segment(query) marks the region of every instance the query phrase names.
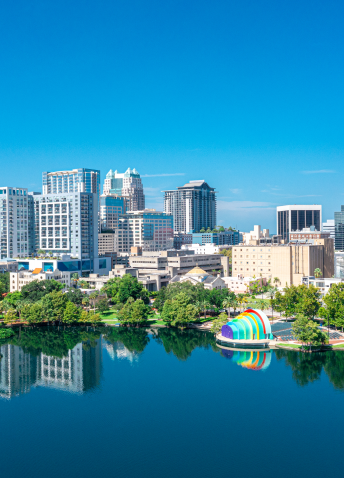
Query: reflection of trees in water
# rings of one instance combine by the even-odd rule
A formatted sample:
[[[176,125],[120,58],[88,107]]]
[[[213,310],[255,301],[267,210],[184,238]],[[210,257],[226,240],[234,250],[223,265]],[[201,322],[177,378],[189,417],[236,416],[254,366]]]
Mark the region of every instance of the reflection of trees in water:
[[[103,338],[112,344],[116,342],[121,342],[130,352],[134,352],[139,353],[143,352],[149,341],[148,333],[146,329],[141,328],[123,327],[117,328],[107,327],[104,333]]]
[[[215,344],[215,338],[213,334],[207,332],[196,330],[186,330],[174,329],[160,328],[154,338],[156,339],[158,343],[162,344],[167,353],[172,353],[180,360],[186,360],[191,354],[194,349],[199,347],[206,348],[212,347],[213,351],[219,352],[220,349],[217,348]]]
[[[42,353],[49,356],[61,358],[68,356],[68,351],[73,349],[78,343],[82,342],[88,349],[96,347],[96,339],[100,339],[100,330],[95,330],[90,327],[77,327],[73,328],[67,327],[31,327],[16,330],[16,335],[10,338],[7,343],[21,347],[25,353],[28,353],[32,356],[38,356]]]
[[[330,382],[333,384],[334,388],[342,390],[344,389],[344,352],[337,351],[335,352],[330,352],[326,353],[327,359],[325,364],[324,369],[329,378]]]
[[[292,376],[298,385],[303,386],[320,379],[322,368],[325,371],[334,387],[338,389],[344,389],[344,353],[339,351],[335,352],[330,352],[306,353],[277,349],[275,352],[277,360],[281,360],[284,359],[287,366],[290,366],[293,372]]]

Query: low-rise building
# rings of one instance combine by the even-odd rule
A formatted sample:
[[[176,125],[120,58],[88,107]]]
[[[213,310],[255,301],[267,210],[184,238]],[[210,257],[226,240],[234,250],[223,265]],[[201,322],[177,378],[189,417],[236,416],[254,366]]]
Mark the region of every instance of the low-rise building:
[[[18,271],[18,262],[13,259],[4,259],[0,260],[0,273],[10,272],[14,272]]]
[[[232,246],[228,245],[205,244],[204,245],[196,244],[188,244],[190,245],[186,245],[182,246],[181,250],[184,251],[188,250],[189,251],[194,251],[194,254],[220,254],[222,250],[232,249]]]
[[[10,292],[21,291],[24,286],[34,281],[52,280],[53,279],[58,282],[65,285],[65,287],[70,287],[71,283],[71,278],[70,280],[71,273],[66,271],[63,272],[58,270],[44,272],[42,268],[37,268],[32,271],[27,270],[23,270],[16,272],[10,272]]]
[[[194,285],[203,284],[205,289],[210,290],[216,289],[220,290],[226,287],[225,281],[221,278],[219,274],[215,276],[208,273],[204,270],[199,267],[195,267],[183,275],[176,275],[171,279],[170,283],[183,282],[190,282]]]
[[[330,289],[334,284],[338,284],[343,282],[344,280],[344,279],[338,278],[317,278],[314,276],[308,276],[310,277],[305,277],[302,279],[302,283],[308,286],[312,284],[314,286],[318,288],[320,292],[322,297],[328,293]]]
[[[223,245],[235,245],[240,243],[242,239],[242,235],[239,231],[227,230],[222,232],[216,232],[192,233],[192,244],[197,244],[202,245],[209,244],[213,244],[218,246]]]
[[[48,256],[44,258],[29,259],[18,259],[17,262],[19,271],[24,270],[32,270],[40,268],[45,272],[58,270],[64,272],[78,273],[80,275],[87,275],[93,272],[107,274],[111,269],[111,257],[102,257],[94,258],[94,260],[83,260],[71,258],[71,255],[61,255],[61,259],[53,258]]]
[[[261,286],[266,285],[267,281],[266,278],[262,278],[260,277],[256,278],[252,277],[245,277],[241,274],[236,275],[238,276],[232,277],[223,277],[223,281],[225,282],[227,288],[232,292],[236,294],[243,293],[252,292],[255,285]]]
[[[303,243],[265,246],[260,245],[256,246],[251,245],[233,246],[232,261],[233,275],[255,276],[264,277],[273,281],[277,277],[281,286],[294,284],[298,285],[302,283],[302,278],[314,274],[314,269],[319,268],[325,278],[329,278],[333,276],[334,272],[334,257],[333,240],[328,238],[322,239],[314,239],[314,244]]]
[[[312,243],[313,244],[315,239],[321,239],[330,238],[330,232],[318,231],[312,226],[309,228],[305,228],[299,231],[294,231],[289,234],[290,240],[291,243],[298,242],[308,243]],[[333,248],[334,246],[334,241],[333,243]]]
[[[195,267],[198,266],[207,272],[212,273],[215,271],[223,276],[229,276],[229,262],[228,257],[218,254],[194,254],[194,251],[181,250],[181,251],[172,250],[160,251],[155,253],[143,252],[141,256],[130,256],[129,259],[130,266],[142,270],[148,269],[153,270],[165,270],[172,278],[176,275],[183,275]]]

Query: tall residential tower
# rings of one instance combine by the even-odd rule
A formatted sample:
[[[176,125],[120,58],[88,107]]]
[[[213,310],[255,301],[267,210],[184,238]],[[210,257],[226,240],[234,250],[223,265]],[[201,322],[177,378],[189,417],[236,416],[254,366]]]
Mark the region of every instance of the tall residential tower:
[[[188,183],[176,190],[164,191],[165,195],[164,200],[164,211],[173,215],[174,233],[180,233],[199,232],[202,228],[207,229],[207,228],[214,229],[216,225],[216,194],[215,189],[210,187],[204,180],[195,180]]]

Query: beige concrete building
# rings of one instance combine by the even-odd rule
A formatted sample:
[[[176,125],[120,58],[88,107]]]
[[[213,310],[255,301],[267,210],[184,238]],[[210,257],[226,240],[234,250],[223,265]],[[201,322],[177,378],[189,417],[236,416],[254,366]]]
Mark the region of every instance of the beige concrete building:
[[[145,253],[141,256],[130,256],[129,259],[130,266],[134,268],[156,271],[157,270],[166,270],[172,278],[177,275],[183,275],[195,267],[198,266],[208,273],[213,273],[213,271],[220,272],[221,276],[229,276],[229,262],[228,257],[218,254],[193,254],[193,251],[181,251],[171,250],[169,251],[160,251],[154,254],[149,252]]]
[[[265,246],[249,245],[237,246],[233,246],[233,253],[232,264],[233,276],[240,274],[247,276],[256,277],[262,276],[273,281],[274,277],[279,277],[280,285],[282,286],[294,284],[298,285],[302,283],[302,277],[314,276],[314,270],[317,268],[321,269],[324,278],[330,278],[334,273],[334,255],[333,240],[326,238],[324,239],[314,239],[314,244],[296,244]]]
[[[265,285],[267,281],[265,277],[255,277],[257,278],[249,277],[245,277],[239,273],[238,275],[231,277],[224,277],[223,279],[228,289],[236,294],[241,293],[246,293],[253,290],[253,288],[256,284],[260,286]]]
[[[10,272],[10,292],[21,291],[22,287],[36,280],[40,281],[45,280],[50,280],[54,279],[56,281],[66,285],[66,287],[70,287],[71,282],[70,278],[71,274],[70,272],[64,272],[57,270],[50,272],[51,271],[44,272],[42,268],[38,268],[32,271],[24,270],[17,272]]]
[[[99,255],[103,255],[107,253],[113,253],[117,252],[116,246],[117,242],[116,239],[117,237],[115,233],[99,233],[98,236],[98,253]]]

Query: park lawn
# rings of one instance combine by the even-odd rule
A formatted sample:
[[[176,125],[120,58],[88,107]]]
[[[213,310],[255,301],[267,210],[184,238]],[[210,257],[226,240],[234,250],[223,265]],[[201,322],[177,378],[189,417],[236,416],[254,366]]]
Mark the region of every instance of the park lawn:
[[[103,322],[106,321],[113,319],[117,319],[117,310],[111,309],[102,313],[100,313],[100,316]]]
[[[339,347],[344,348],[344,343],[340,344],[337,344],[332,346],[332,348],[341,348]]]
[[[301,349],[301,345],[293,344],[278,343],[275,345],[281,346],[295,348],[299,349],[300,347]]]

